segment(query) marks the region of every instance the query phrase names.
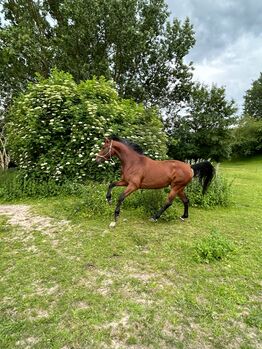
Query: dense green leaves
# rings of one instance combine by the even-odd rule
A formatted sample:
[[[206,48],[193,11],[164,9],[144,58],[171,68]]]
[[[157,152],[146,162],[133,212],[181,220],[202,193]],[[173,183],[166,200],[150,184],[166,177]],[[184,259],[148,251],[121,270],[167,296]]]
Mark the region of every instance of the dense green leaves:
[[[18,1],[3,0],[3,10],[6,21],[2,26],[0,34],[0,82],[2,97],[8,97],[24,88],[29,81],[35,80],[35,71],[47,77],[53,67],[69,72],[73,75],[76,82],[83,80],[90,79],[95,75],[114,80],[120,96],[134,99],[138,102],[165,107],[175,105],[188,97],[190,91],[192,72],[192,66],[184,63],[183,59],[195,42],[192,27],[188,19],[183,23],[175,19],[173,23],[168,22],[169,14],[164,0],[101,0],[97,1],[89,0],[47,0],[43,1],[23,0]]]
[[[162,122],[154,109],[145,109],[142,104],[138,104],[130,100],[124,100],[119,97],[112,83],[108,82],[103,78],[84,81],[77,85],[69,73],[53,71],[49,79],[39,78],[39,82],[35,84],[30,84],[25,94],[21,94],[15,101],[10,111],[8,119],[8,145],[13,160],[23,169],[27,176],[35,177],[43,179],[54,179],[58,181],[67,178],[76,178],[80,180],[88,178],[98,179],[111,176],[110,164],[100,165],[104,168],[99,168],[93,161],[106,134],[117,133],[124,137],[130,137],[145,149],[145,153],[155,158],[164,157],[166,152],[165,139]]]
[[[50,33],[51,27],[46,18],[46,12],[40,13],[38,4],[33,1],[22,0],[20,1],[3,1],[5,20],[0,28],[0,104],[5,106],[9,104],[13,95],[24,89],[29,81],[35,81],[35,73],[37,72],[45,76],[49,75],[50,68],[53,64],[53,56],[50,39]]]
[[[260,77],[252,83],[251,88],[247,91],[245,96],[244,97],[244,110],[245,114],[249,115],[254,118],[257,119],[262,119],[262,73],[260,73]]]
[[[250,116],[246,116],[240,120],[239,124],[233,131],[233,156],[235,157],[250,156],[262,153],[262,119],[256,119]]]
[[[225,89],[212,86],[210,89],[203,85],[196,84],[192,90],[190,100],[185,109],[185,113],[175,115],[173,119],[169,120],[170,136],[169,155],[174,158],[185,159],[193,159],[196,161],[199,159],[211,159],[217,161],[226,158],[230,155],[230,147],[231,139],[230,127],[235,121],[234,114],[236,111],[233,101],[227,102],[225,95]]]
[[[232,155],[235,157],[249,156],[262,153],[262,73],[260,73],[260,77],[252,83],[251,87],[246,93],[244,97],[244,116],[240,120],[237,126],[233,132],[233,151]]]

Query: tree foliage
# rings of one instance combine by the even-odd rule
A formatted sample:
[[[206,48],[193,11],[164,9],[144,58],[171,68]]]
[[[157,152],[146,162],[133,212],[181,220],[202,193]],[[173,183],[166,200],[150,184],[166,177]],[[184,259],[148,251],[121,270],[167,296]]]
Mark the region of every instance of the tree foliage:
[[[109,177],[113,170],[110,162],[104,165],[99,169],[94,160],[106,134],[117,133],[124,137],[131,138],[143,147],[146,154],[155,158],[164,157],[166,153],[166,138],[161,121],[155,109],[145,109],[142,104],[137,104],[133,101],[120,98],[115,90],[114,85],[103,78],[87,80],[77,84],[69,73],[54,71],[48,79],[38,77],[39,81],[35,84],[31,83],[26,92],[20,95],[14,102],[8,115],[7,133],[8,139],[8,146],[11,156],[28,177],[44,179],[54,179],[58,181],[68,178],[75,178],[79,180],[87,178],[100,179]]]
[[[230,140],[231,136],[230,127],[235,121],[234,113],[237,112],[233,101],[227,102],[225,95],[225,89],[214,86],[210,88],[200,84],[195,84],[190,99],[185,108],[185,113],[175,115],[169,124],[169,154],[171,157],[183,160],[188,159],[192,159],[196,161],[199,159],[211,159],[217,161],[228,157],[230,153]]]
[[[232,156],[237,157],[250,156],[262,153],[262,73],[260,73],[260,77],[252,83],[250,89],[249,88],[244,96],[244,115],[240,120],[237,126],[233,131],[233,145],[232,149],[233,151]]]
[[[25,88],[28,82],[35,80],[35,71],[47,78],[52,67],[68,72],[73,75],[76,82],[101,76],[115,81],[117,89],[121,97],[132,98],[138,102],[143,102],[149,105],[156,104],[161,107],[170,107],[170,103],[176,105],[182,100],[187,99],[191,88],[192,66],[184,63],[183,59],[195,42],[192,27],[188,19],[182,23],[176,19],[170,24],[168,10],[164,0],[101,0],[97,1],[89,0],[44,0],[40,1],[28,0],[2,0],[5,21],[0,30],[0,83],[2,94],[1,98],[8,97]]]
[[[246,116],[241,119],[237,127],[233,131],[233,140],[232,153],[233,157],[237,157],[250,156],[260,154],[262,154],[262,119],[258,119],[246,115]]]
[[[244,97],[244,114],[252,117],[256,119],[262,119],[262,73],[260,73],[260,77],[252,83],[251,87],[246,93]]]

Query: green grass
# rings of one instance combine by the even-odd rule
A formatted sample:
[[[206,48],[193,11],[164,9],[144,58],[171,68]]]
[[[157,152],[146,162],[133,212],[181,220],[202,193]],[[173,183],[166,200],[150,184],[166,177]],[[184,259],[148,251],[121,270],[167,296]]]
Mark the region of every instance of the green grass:
[[[232,182],[233,200],[231,206],[209,209],[190,207],[188,221],[182,223],[178,218],[183,208],[177,201],[173,208],[175,218],[162,219],[156,224],[149,222],[145,213],[138,209],[134,210],[127,205],[123,208],[118,226],[113,231],[108,228],[113,207],[108,207],[104,215],[92,216],[88,210],[78,209],[77,197],[47,198],[30,201],[36,213],[60,219],[70,219],[70,225],[51,231],[26,231],[8,224],[6,218],[0,215],[0,236],[1,240],[0,263],[0,348],[74,349],[101,348],[182,348],[186,349],[211,348],[255,349],[261,346],[261,291],[262,267],[261,263],[262,201],[262,158],[222,164],[220,171]],[[223,246],[234,246],[219,257],[204,263],[196,257],[196,246],[204,246],[210,252],[217,246],[210,237],[214,231],[218,234]]]

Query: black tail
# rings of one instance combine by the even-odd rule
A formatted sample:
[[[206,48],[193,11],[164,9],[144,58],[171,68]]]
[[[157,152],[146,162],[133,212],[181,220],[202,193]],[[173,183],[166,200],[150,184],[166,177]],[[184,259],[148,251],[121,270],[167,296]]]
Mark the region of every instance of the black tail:
[[[194,173],[194,177],[198,177],[203,189],[202,188],[202,193],[205,194],[215,174],[215,169],[212,164],[208,161],[204,161],[193,165],[190,167],[193,169]]]

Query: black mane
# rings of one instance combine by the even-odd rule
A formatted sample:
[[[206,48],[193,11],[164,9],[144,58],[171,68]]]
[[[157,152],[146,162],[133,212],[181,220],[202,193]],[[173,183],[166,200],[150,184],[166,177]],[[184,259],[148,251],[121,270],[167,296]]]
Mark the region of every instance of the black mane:
[[[117,141],[122,143],[126,145],[133,150],[140,154],[144,154],[144,152],[141,146],[127,139],[121,138],[116,135],[112,135],[108,138],[111,140]]]

